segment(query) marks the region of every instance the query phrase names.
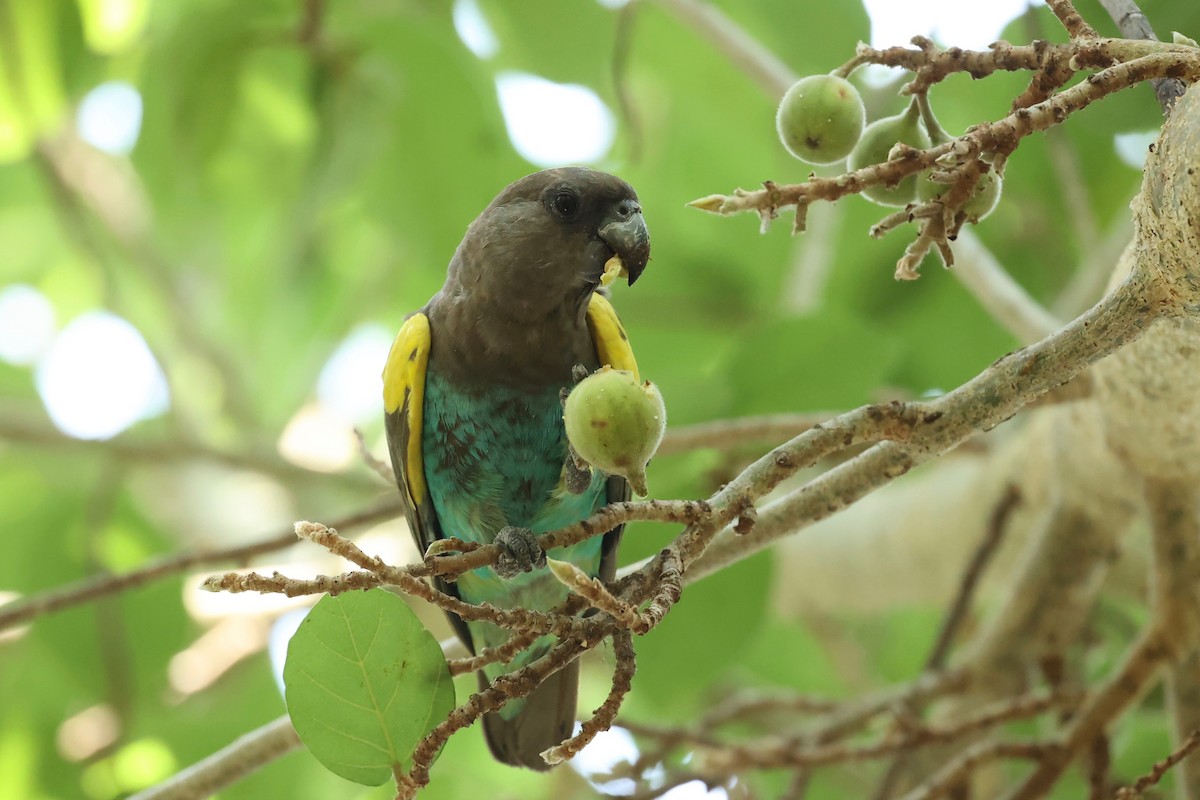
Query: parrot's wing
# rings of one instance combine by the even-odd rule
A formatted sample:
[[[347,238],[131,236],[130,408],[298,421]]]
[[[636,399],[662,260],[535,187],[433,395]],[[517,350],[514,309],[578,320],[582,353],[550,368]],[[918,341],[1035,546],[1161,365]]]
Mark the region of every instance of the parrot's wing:
[[[422,555],[432,542],[440,537],[440,530],[426,482],[423,466],[421,434],[422,430],[424,389],[431,339],[429,319],[424,313],[416,313],[407,319],[394,340],[383,373],[386,436],[394,472],[404,502],[406,517],[414,539]]]
[[[627,335],[613,307],[606,297],[597,292],[592,295],[587,311],[587,322],[596,350],[597,357],[600,364],[632,372],[635,378],[640,380],[637,364]],[[620,525],[604,535],[601,550],[601,559],[598,572],[600,579],[607,582],[614,578],[617,564],[617,547],[625,525]],[[628,482],[623,478],[614,476],[607,479],[606,498],[608,503],[627,501],[632,495]]]
[[[433,541],[442,538],[442,532],[425,478],[422,450],[423,401],[427,368],[431,345],[431,330],[428,317],[419,311],[407,319],[394,340],[383,372],[386,437],[394,472],[404,503],[405,513],[411,533],[422,555]],[[468,648],[473,651],[472,637],[465,623],[457,615],[447,614],[456,631]],[[457,592],[452,585],[435,579],[436,586],[442,591],[457,597]]]

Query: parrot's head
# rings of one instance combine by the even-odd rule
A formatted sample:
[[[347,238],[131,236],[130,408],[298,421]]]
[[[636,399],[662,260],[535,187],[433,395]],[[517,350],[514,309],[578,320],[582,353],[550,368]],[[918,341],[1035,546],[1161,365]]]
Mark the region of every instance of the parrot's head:
[[[510,308],[568,301],[585,303],[600,284],[607,264],[615,255],[620,258],[621,270],[631,286],[645,269],[650,253],[650,239],[636,192],[628,183],[610,174],[583,168],[557,168],[531,174],[507,186],[472,224],[460,246],[451,277],[462,287],[482,288],[495,299],[503,299]]]

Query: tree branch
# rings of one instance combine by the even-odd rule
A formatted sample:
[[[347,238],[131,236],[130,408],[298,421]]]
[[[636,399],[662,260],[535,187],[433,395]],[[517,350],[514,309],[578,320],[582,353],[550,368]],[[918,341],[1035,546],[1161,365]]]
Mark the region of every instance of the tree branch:
[[[261,727],[242,736],[226,747],[157,785],[131,796],[130,800],[199,800],[213,795],[282,756],[302,746],[288,716],[284,715]]]
[[[738,537],[729,529],[722,531],[701,558],[687,570],[688,583],[755,553],[776,541],[832,514],[915,467],[955,447],[980,430],[989,430],[1014,415],[1021,407],[1074,377],[1089,365],[1137,337],[1156,316],[1169,311],[1151,299],[1153,294],[1144,277],[1134,277],[1082,316],[1039,343],[1005,356],[971,381],[933,401],[859,409],[800,436],[756,463],[722,491],[745,491],[746,485],[774,484],[760,476],[766,469],[761,462],[779,458],[786,464],[807,450],[803,446],[837,435],[886,434],[888,439],[762,508],[754,531]],[[873,428],[859,429],[872,414],[878,419]]]

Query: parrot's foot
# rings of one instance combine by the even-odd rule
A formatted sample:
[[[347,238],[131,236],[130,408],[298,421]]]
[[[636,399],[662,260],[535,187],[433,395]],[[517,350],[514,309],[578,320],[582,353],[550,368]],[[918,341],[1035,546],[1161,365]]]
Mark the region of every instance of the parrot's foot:
[[[568,492],[574,495],[581,495],[591,486],[592,478],[592,470],[591,465],[579,456],[568,441],[568,453],[565,464],[564,473],[564,485]],[[576,364],[572,369],[571,375],[572,385],[576,385],[589,376],[590,372],[587,367],[582,364]],[[560,401],[564,408],[571,389],[564,386],[560,391]]]
[[[537,541],[537,535],[527,528],[506,526],[495,535],[494,543],[500,546],[502,551],[493,569],[500,577],[505,579],[546,566],[546,554]]]
[[[582,364],[577,364],[572,367],[571,374],[571,385],[560,389],[560,403],[565,408],[567,398],[573,387],[589,376],[590,373],[587,367]]]
[[[581,495],[591,486],[592,478],[591,466],[576,453],[573,447],[568,442],[568,453],[564,468],[564,485],[568,492],[574,495]]]

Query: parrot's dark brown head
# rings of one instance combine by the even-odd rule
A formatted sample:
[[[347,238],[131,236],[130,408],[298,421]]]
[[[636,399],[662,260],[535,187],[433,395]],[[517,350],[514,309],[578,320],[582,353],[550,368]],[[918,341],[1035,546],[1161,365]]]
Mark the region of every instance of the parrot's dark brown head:
[[[448,284],[473,292],[482,291],[520,316],[537,316],[547,305],[585,301],[600,283],[607,261],[618,255],[632,285],[642,273],[649,258],[650,240],[637,195],[629,184],[613,175],[584,168],[557,168],[534,173],[507,186],[470,226],[451,264]]]

